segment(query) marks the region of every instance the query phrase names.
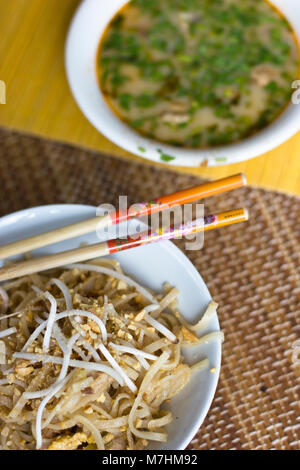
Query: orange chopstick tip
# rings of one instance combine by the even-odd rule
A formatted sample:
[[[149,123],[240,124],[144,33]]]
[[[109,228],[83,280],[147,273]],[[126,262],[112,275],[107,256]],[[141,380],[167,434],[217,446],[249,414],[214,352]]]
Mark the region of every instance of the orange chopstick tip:
[[[239,173],[224,179],[223,181],[229,180],[228,181],[232,180],[236,184],[236,188],[247,186],[247,179],[245,174],[241,172],[242,173]],[[218,180],[221,181],[223,180]]]
[[[220,219],[229,220],[236,220],[237,222],[241,221],[248,221],[249,219],[249,212],[247,208],[242,208],[238,209],[226,212],[222,214],[220,214]]]
[[[230,225],[248,221],[249,219],[249,211],[245,208],[241,208],[239,209],[230,210],[225,212],[219,213],[213,216],[208,216],[209,223],[205,225],[204,230],[210,230],[215,228],[219,228]],[[211,222],[210,219],[214,219]]]

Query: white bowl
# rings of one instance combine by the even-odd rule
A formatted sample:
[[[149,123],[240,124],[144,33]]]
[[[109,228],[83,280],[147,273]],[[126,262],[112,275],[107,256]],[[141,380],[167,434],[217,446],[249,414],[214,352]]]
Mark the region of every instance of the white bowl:
[[[172,285],[178,287],[180,291],[179,299],[181,312],[189,322],[196,322],[202,315],[211,299],[208,289],[198,272],[184,254],[172,243],[167,240],[159,243],[143,246],[113,255],[121,264],[126,272],[141,283],[157,292],[161,291],[163,283],[167,281]],[[169,438],[168,442],[163,444],[151,444],[148,449],[184,449],[189,443],[201,425],[211,405],[218,381],[221,359],[221,345],[219,340],[215,340],[207,344],[193,347],[183,352],[188,363],[193,363],[207,357],[212,367],[216,367],[216,372],[212,373],[208,370],[195,372],[189,384],[171,402],[168,406],[174,416],[174,421],[168,428]],[[91,206],[77,205],[50,205],[30,209],[14,213],[0,219],[1,244],[5,244],[16,240],[82,220],[96,216],[96,208]],[[83,242],[96,243],[100,239],[94,234],[87,235],[36,250],[35,254],[48,254],[76,247]],[[217,314],[212,319],[205,332],[215,331],[219,330]],[[108,232],[102,239],[111,237]],[[121,223],[120,228],[122,234],[124,227]]]
[[[246,160],[268,151],[282,143],[300,130],[300,106],[291,103],[282,115],[269,126],[253,136],[235,144],[209,149],[186,149],[178,148],[148,139],[138,134],[115,116],[106,103],[98,84],[96,70],[96,60],[99,41],[109,21],[114,15],[129,0],[112,0],[108,1],[90,0],[84,0],[76,12],[70,28],[67,40],[65,61],[68,80],[74,96],[83,113],[96,128],[109,139],[124,149],[146,159],[161,162],[159,149],[176,158],[169,164],[179,166],[196,167],[204,164],[210,166],[222,165]],[[295,31],[300,39],[300,0],[272,0],[271,2],[281,10],[291,22]],[[146,152],[138,150],[144,148]]]

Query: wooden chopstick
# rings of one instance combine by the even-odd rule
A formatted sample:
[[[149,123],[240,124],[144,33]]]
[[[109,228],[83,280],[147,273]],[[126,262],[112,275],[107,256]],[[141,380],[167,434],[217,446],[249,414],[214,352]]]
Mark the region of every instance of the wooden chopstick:
[[[239,188],[247,184],[245,175],[241,173],[215,181],[206,183],[181,191],[168,195],[160,197],[147,203],[143,203],[135,204],[133,210],[113,212],[107,215],[96,217],[73,224],[15,242],[6,245],[0,246],[0,259],[2,259],[21,254],[52,244],[102,229],[129,219],[133,217],[139,217],[162,211],[183,204],[190,203],[195,201]]]
[[[241,222],[248,220],[248,211],[245,209],[238,209],[207,216],[188,223],[170,227],[165,230],[161,228],[155,232],[147,231],[133,238],[129,237],[122,239],[109,240],[109,241],[82,247],[63,252],[21,262],[0,269],[0,281],[5,281],[11,279],[54,268],[107,255],[146,244],[156,242],[163,240],[178,238],[189,234],[213,229]]]

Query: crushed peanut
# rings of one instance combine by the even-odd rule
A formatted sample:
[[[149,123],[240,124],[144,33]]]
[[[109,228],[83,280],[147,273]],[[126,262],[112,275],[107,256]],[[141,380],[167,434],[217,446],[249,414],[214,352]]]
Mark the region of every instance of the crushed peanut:
[[[81,327],[84,331],[89,332],[90,330],[90,326],[87,324],[83,324],[85,325],[81,325]]]
[[[125,337],[125,338],[127,341],[131,341],[133,338],[133,336],[129,333],[126,332]]]
[[[153,327],[147,327],[147,331],[149,331],[151,333],[155,333],[155,328]]]
[[[95,400],[100,403],[104,403],[106,400],[106,398],[104,394],[103,393]]]
[[[134,324],[130,323],[128,326],[128,329],[131,330],[136,331],[137,329],[137,328]]]
[[[100,333],[100,329],[97,323],[93,320],[89,320],[88,323],[88,324],[94,333]]]
[[[135,321],[139,322],[143,320],[145,316],[145,312],[146,313],[144,309],[136,315],[135,320]]]
[[[22,377],[20,378],[26,377],[31,374],[34,370],[35,369],[31,366],[29,361],[21,361],[19,362],[18,362],[15,368],[15,372],[17,376]]]

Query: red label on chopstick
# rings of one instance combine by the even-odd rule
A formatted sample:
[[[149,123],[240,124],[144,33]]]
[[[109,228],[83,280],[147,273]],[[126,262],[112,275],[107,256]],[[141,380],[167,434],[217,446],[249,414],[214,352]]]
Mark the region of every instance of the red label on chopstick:
[[[159,241],[160,240],[174,238],[176,237],[177,231],[174,227],[170,227],[169,229],[165,230],[160,228],[153,232],[150,230],[144,232],[139,235],[138,234],[134,237],[128,237],[123,239],[119,239],[111,240],[107,241],[107,246],[109,250],[109,253],[114,253],[139,246],[141,245]]]
[[[111,240],[107,241],[107,244],[109,251],[110,254],[136,247],[141,245],[143,241],[142,241],[141,237],[134,239],[130,237],[129,237],[125,239],[119,239]]]
[[[110,254],[139,246],[145,244],[156,242],[160,240],[167,240],[176,238],[180,238],[188,233],[190,233],[193,231],[197,231],[197,227],[192,223],[188,223],[186,224],[181,224],[176,227],[172,226],[168,228],[158,228],[157,231],[152,232],[151,230],[146,231],[135,237],[136,238],[128,237],[123,239],[119,239],[111,240],[107,241],[107,246]],[[200,224],[203,225],[203,218]]]

